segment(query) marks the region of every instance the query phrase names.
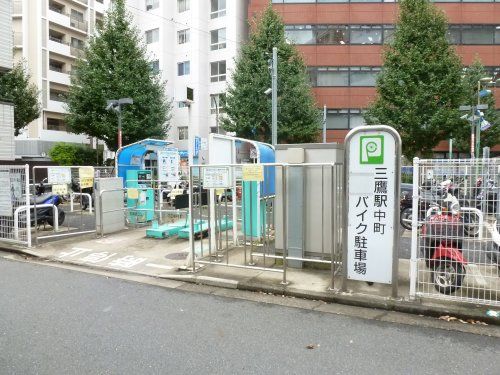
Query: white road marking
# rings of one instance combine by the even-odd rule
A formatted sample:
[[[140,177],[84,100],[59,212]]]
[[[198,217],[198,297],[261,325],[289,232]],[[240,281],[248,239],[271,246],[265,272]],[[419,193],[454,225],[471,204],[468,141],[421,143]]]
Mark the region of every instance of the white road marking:
[[[150,267],[163,269],[170,270],[175,268],[171,266],[170,266],[155,264],[149,263],[145,265],[148,267]]]
[[[74,251],[66,252],[61,252],[58,256],[59,258],[68,257],[73,257],[77,255],[80,255],[84,253],[94,251],[93,249],[92,249],[73,247],[72,250]]]
[[[131,255],[128,255],[121,258],[116,259],[109,263],[107,264],[112,267],[131,268],[149,259],[145,258],[137,257],[135,257]]]

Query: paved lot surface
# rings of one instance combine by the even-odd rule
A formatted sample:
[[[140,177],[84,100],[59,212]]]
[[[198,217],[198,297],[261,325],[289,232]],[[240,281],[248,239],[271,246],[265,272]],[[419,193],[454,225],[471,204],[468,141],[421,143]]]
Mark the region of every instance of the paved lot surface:
[[[271,374],[291,373],[398,374],[443,374],[497,373],[500,366],[500,340],[482,336],[372,321],[274,305],[167,289],[94,275],[26,263],[0,260],[0,353],[1,373],[12,374],[238,374],[248,373]]]

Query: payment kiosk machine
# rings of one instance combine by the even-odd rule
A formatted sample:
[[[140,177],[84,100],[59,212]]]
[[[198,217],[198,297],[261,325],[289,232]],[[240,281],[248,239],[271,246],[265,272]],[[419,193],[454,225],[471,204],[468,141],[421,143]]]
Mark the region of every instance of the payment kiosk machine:
[[[152,188],[152,170],[128,170],[126,178],[127,196],[127,206],[129,214],[128,220],[132,224],[146,223],[152,221],[154,217],[154,191]]]

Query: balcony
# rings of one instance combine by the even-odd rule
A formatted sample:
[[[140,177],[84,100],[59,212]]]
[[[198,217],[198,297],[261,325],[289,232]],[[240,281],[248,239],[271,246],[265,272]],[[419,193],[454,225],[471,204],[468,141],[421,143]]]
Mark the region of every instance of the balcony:
[[[66,106],[65,102],[56,100],[49,99],[47,105],[47,111],[58,113],[66,113]],[[51,93],[51,97],[52,99],[52,95]]]
[[[48,18],[50,22],[60,25],[77,29],[84,32],[87,32],[88,28],[87,22],[82,19],[75,17],[71,16],[63,11],[62,9],[53,6],[49,6]]]
[[[88,25],[86,21],[74,17],[70,17],[70,26],[84,32],[87,32],[88,30]]]
[[[71,46],[70,49],[70,54],[75,57],[78,58],[83,58],[84,56],[84,50],[76,47]]]
[[[18,15],[22,15],[22,1],[20,0],[16,0],[12,2],[12,16]]]
[[[23,40],[23,36],[22,32],[13,32],[13,47],[16,48],[22,48]]]
[[[49,51],[52,52],[63,55],[70,56],[71,54],[71,50],[69,45],[70,44],[61,39],[51,36],[49,36],[48,47]]]
[[[68,14],[63,12],[58,8],[52,7],[54,6],[49,6],[48,19],[49,21],[59,25],[61,25],[65,27],[70,27],[70,18]]]
[[[50,82],[52,82],[64,85],[70,85],[70,74],[67,73],[62,71],[59,72],[54,70],[51,67],[48,72],[48,78]]]
[[[103,2],[100,2],[96,0],[94,3],[95,12],[96,11],[100,13],[103,14],[106,12],[106,7]]]

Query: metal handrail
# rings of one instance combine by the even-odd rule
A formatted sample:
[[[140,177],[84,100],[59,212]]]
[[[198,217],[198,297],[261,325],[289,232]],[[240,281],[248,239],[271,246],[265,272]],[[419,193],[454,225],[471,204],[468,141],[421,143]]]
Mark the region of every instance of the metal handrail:
[[[59,228],[59,222],[58,224],[59,219],[58,210],[57,206],[52,204],[37,204],[39,205],[34,204],[29,206],[21,206],[17,208],[14,212],[14,236],[17,241],[19,238],[19,213],[28,209],[32,208],[37,209],[35,208],[53,207],[53,216],[54,218],[53,223],[54,231],[57,232]],[[29,230],[31,226],[27,224]],[[36,228],[37,223],[35,223]]]

